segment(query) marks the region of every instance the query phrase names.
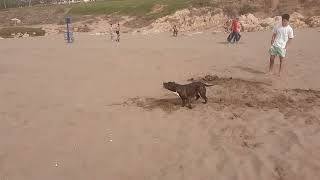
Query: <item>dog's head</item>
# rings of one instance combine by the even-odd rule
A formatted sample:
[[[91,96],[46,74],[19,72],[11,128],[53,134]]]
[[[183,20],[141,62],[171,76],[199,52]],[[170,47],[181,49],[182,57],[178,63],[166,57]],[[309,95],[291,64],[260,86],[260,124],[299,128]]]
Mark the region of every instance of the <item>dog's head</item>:
[[[164,88],[171,91],[176,92],[176,88],[177,84],[174,82],[164,82],[163,85]]]

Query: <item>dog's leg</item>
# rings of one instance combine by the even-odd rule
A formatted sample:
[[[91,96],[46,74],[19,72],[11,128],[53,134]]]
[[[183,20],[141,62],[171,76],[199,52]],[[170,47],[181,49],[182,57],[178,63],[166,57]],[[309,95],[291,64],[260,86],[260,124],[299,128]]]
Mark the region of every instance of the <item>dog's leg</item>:
[[[205,96],[203,97],[201,97],[205,100],[204,104],[207,104],[208,100],[209,99]]]
[[[192,109],[191,102],[192,101],[188,98],[186,99],[187,101],[187,107],[190,109]]]
[[[196,96],[196,100],[197,100],[201,97],[200,96],[198,93]]]
[[[201,97],[205,100],[204,104],[206,104],[208,102],[208,98],[206,96],[206,88],[204,87],[199,89],[201,90],[199,92]]]
[[[184,108],[186,103],[184,98],[181,98],[182,102],[182,108],[183,106]]]

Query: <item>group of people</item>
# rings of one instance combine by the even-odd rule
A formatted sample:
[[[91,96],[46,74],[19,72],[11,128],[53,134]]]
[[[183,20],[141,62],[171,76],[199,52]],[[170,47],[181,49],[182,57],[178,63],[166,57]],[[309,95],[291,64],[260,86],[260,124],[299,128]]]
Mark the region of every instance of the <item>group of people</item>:
[[[240,40],[241,36],[240,31],[241,33],[241,24],[238,17],[233,20],[228,20],[226,23],[226,32],[230,32],[229,31],[230,28],[231,32],[228,37],[227,39],[229,43],[238,43]],[[178,35],[178,30],[177,25],[174,25],[172,29],[173,35],[173,37],[177,37]]]
[[[288,46],[291,42],[294,37],[293,29],[292,28],[289,24],[290,16],[289,14],[283,14],[281,17],[281,21],[279,22],[278,16],[276,19],[277,21],[273,29],[273,34],[271,40],[271,46],[269,50],[270,58],[269,66],[269,70],[268,74],[273,74],[274,61],[277,56],[278,56],[280,60],[280,64],[278,74],[280,76],[282,72],[283,66],[283,62],[286,56]],[[230,21],[227,22],[226,30],[231,30],[231,32],[226,40],[230,43],[238,43],[241,37],[241,24],[239,20],[239,18],[236,18],[231,21],[231,26],[228,26],[229,23],[230,25]]]
[[[288,46],[294,37],[293,29],[292,28],[289,24],[290,16],[289,14],[283,14],[281,17],[281,23],[275,24],[275,25],[273,29],[273,34],[271,40],[271,46],[269,50],[270,58],[269,70],[269,74],[272,74],[274,65],[274,61],[277,56],[279,56],[280,62],[279,73],[279,77],[283,68],[283,62],[287,52]],[[232,30],[227,39],[228,43],[238,43],[240,40],[241,36],[240,31],[241,33],[241,24],[239,20],[239,18],[236,18],[232,20],[227,22],[226,31]],[[119,23],[115,29],[115,31],[117,36],[115,40],[115,41],[119,42],[120,40],[120,25]],[[176,25],[174,25],[172,29],[174,38],[178,36],[178,29]],[[111,39],[113,42],[114,38],[114,29],[112,25],[113,24],[110,24],[110,29]]]
[[[115,26],[114,28],[112,23],[110,23],[110,28],[109,33],[110,31],[110,37],[111,41],[121,42],[120,41],[120,24],[118,23],[116,27]],[[114,31],[116,34],[116,39],[114,39]]]

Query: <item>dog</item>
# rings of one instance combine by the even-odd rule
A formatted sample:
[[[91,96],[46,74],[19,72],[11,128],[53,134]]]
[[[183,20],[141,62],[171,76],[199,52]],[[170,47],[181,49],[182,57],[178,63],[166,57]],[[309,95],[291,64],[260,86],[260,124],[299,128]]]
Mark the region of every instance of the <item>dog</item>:
[[[209,85],[202,82],[193,82],[189,84],[181,85],[174,82],[164,82],[163,85],[164,88],[170,91],[175,92],[178,94],[182,101],[182,106],[183,108],[186,104],[189,109],[192,109],[191,103],[191,99],[195,97],[197,101],[200,97],[203,99],[204,99],[204,103],[205,105],[208,101],[208,99],[206,96],[206,87],[215,86],[213,85]]]

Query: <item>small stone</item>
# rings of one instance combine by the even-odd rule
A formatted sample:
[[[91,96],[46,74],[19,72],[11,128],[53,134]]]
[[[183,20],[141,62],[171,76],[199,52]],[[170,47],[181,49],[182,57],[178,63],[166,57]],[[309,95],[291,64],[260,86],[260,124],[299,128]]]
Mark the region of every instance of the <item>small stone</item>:
[[[248,107],[254,107],[251,103],[250,104],[249,102],[244,104]]]

